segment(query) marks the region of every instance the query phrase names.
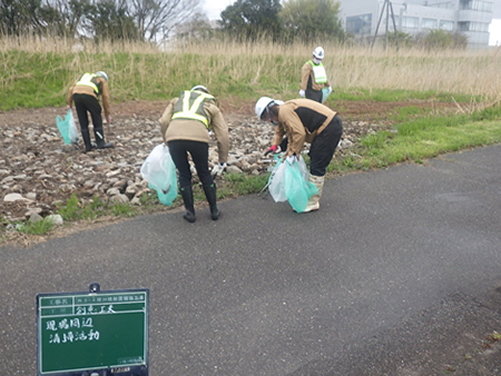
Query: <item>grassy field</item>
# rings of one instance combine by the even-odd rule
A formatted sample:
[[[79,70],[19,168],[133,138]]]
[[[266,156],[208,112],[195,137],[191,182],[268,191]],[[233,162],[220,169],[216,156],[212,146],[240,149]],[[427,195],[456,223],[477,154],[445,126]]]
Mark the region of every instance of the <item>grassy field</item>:
[[[409,160],[419,163],[426,159],[442,153],[501,142],[501,77],[499,70],[501,55],[498,49],[479,51],[441,51],[433,53],[417,50],[389,51],[342,47],[323,43],[326,53],[324,63],[334,90],[326,105],[339,100],[357,101],[410,102],[392,119],[393,129],[361,137],[346,155],[334,158],[328,170],[331,174],[385,167]],[[124,102],[135,99],[146,100],[164,100],[195,84],[205,84],[222,100],[241,101],[252,104],[259,96],[266,95],[286,100],[297,97],[300,67],[308,59],[314,46],[297,45],[287,46],[263,42],[251,44],[236,44],[229,42],[211,42],[203,44],[188,44],[163,49],[149,45],[125,44],[76,45],[67,41],[16,40],[2,39],[0,43],[1,64],[0,81],[0,108],[4,111],[21,107],[32,108],[63,105],[68,87],[79,74],[85,71],[105,70],[109,75],[113,102]],[[140,214],[134,207],[110,206],[97,201],[85,208],[73,198],[58,211],[66,221],[91,220],[97,215],[130,216]],[[259,192],[267,180],[267,176],[243,176],[227,175],[225,183],[218,187],[219,198]],[[416,100],[457,102],[457,114],[414,113],[411,102]],[[51,229],[51,225],[27,223],[17,228],[24,233],[44,234]],[[158,202],[153,197],[143,197],[143,212],[154,209]],[[198,200],[204,200],[203,196],[199,191]]]
[[[103,70],[109,74],[113,101],[122,102],[135,99],[162,100],[176,95],[187,87],[197,84],[205,84],[222,100],[230,97],[245,100],[254,100],[265,94],[286,100],[297,96],[301,66],[310,56],[313,46],[272,44],[264,42],[252,44],[236,44],[229,42],[217,42],[193,45],[183,45],[163,50],[154,46],[132,44],[72,45],[67,41],[43,41],[36,39],[17,41],[4,38],[0,41],[1,66],[0,79],[0,107],[3,111],[21,107],[28,108],[62,105],[68,88],[81,72]],[[373,50],[324,45],[326,52],[324,63],[334,90],[330,99],[390,101],[412,99],[436,99],[487,105],[500,103],[501,76],[499,70],[501,55],[497,49],[481,51],[443,51],[432,53],[416,50]]]

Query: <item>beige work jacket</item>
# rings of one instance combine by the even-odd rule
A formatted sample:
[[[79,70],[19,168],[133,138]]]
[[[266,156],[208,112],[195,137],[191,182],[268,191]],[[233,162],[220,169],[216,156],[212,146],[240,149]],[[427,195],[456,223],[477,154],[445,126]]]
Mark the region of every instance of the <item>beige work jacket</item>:
[[[305,142],[312,143],[316,136],[319,135],[332,120],[337,113],[324,105],[312,100],[300,98],[288,101],[279,107],[278,119],[279,123],[275,129],[275,136],[273,141],[273,145],[280,145],[284,135],[288,137],[288,144],[286,156],[290,156],[294,154],[299,156],[304,146]]]
[[[228,158],[229,144],[229,134],[227,125],[221,112],[211,99],[204,101],[204,110],[207,116],[209,122],[207,128],[201,121],[189,119],[177,119],[171,120],[174,108],[179,98],[173,98],[168,104],[162,116],[159,120],[161,127],[161,133],[163,138],[166,143],[175,140],[188,140],[209,143],[210,139],[209,130],[213,131],[217,141],[217,146],[219,161],[221,163],[226,163]]]

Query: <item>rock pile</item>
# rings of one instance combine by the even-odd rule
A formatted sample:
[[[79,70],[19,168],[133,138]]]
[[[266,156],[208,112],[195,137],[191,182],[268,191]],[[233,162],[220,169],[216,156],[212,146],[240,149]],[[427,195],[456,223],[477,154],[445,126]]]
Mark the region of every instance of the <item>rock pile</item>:
[[[98,150],[82,153],[83,145],[65,145],[55,125],[56,109],[33,110],[23,119],[8,117],[0,123],[1,150],[0,155],[0,217],[6,223],[46,217],[55,213],[58,203],[64,203],[74,193],[82,200],[91,200],[96,196],[102,200],[140,205],[139,197],[149,190],[140,173],[140,167],[152,149],[162,142],[157,121],[161,113],[152,112],[135,116],[121,116],[115,118],[112,126],[105,126],[106,139],[114,144],[114,149]],[[262,155],[273,139],[273,129],[269,124],[259,122],[250,115],[240,116],[231,116],[231,120],[227,120],[230,130],[230,152],[227,172],[259,175],[267,172],[273,158]],[[345,122],[343,139],[340,144],[340,154],[348,149],[361,135],[380,126],[366,122]],[[217,163],[216,142],[212,141],[210,148],[210,166]]]

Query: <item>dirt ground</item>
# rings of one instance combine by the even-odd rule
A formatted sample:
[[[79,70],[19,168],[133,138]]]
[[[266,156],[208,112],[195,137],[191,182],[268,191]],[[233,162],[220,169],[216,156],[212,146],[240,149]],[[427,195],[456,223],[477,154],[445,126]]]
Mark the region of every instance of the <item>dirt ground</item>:
[[[81,199],[87,199],[95,194],[78,175],[89,173],[84,179],[98,182],[108,180],[108,176],[119,170],[116,166],[128,161],[131,168],[119,171],[121,178],[131,182],[140,179],[138,165],[152,146],[145,141],[160,136],[157,123],[167,103],[163,101],[134,101],[112,104],[112,126],[105,125],[105,134],[117,146],[113,149],[85,154],[74,145],[63,146],[55,124],[56,115],[65,115],[66,109],[62,107],[57,108],[21,109],[0,113],[0,220],[0,233],[4,232],[9,222],[28,218],[27,213],[36,205],[40,215],[45,216],[55,212],[57,202],[64,202],[74,193]],[[343,121],[344,130],[343,139],[355,143],[362,135],[392,126],[392,116],[402,108],[411,106],[422,112],[454,112],[458,110],[456,104],[430,101],[417,101],[407,102],[339,101],[330,106],[339,113]],[[264,146],[256,142],[256,133],[249,133],[249,129],[260,134],[254,111],[254,102],[240,102],[228,100],[220,102],[220,107],[229,126],[231,147],[245,149],[249,151],[265,150]],[[4,202],[4,197],[10,193],[36,195],[36,202],[29,205],[24,201]],[[65,225],[64,233],[80,228],[82,224],[73,223],[70,229]],[[115,218],[100,218],[94,225],[118,220]],[[24,243],[31,243],[37,239],[22,235]],[[103,163],[86,172],[85,167],[92,163]],[[61,229],[48,236],[57,236]],[[341,146],[336,153],[343,154]],[[254,145],[242,145],[254,141]],[[268,134],[264,138],[268,143]],[[107,187],[100,192],[106,192]]]
[[[399,109],[410,106],[431,112],[438,112],[449,111],[453,112],[458,110],[458,105],[447,102],[421,101],[389,102],[361,101],[354,102],[348,101],[337,101],[334,106],[329,106],[335,111],[337,111],[343,120],[363,120],[370,121],[384,119],[389,119],[390,115],[397,113]],[[166,105],[166,101],[133,101],[131,102],[112,104],[112,115],[114,123],[124,118],[133,117],[148,117],[157,119],[161,116]],[[53,107],[48,108],[28,109],[20,109],[4,112],[0,111],[0,127],[7,125],[24,125],[28,126],[36,122],[41,118],[52,118],[65,112],[65,109]],[[220,102],[220,108],[227,120],[231,120],[255,116],[254,113],[254,102],[241,103],[229,102]],[[25,145],[18,145],[21,148]]]

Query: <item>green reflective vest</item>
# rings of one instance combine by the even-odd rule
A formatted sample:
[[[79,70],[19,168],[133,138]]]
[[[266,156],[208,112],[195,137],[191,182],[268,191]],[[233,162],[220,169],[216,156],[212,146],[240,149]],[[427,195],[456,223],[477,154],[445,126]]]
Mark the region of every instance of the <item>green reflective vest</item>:
[[[208,129],[209,125],[209,120],[204,110],[204,100],[215,100],[215,98],[211,95],[196,90],[194,91],[185,91],[181,94],[180,98],[174,107],[172,119],[187,119],[196,120],[202,122]]]
[[[315,83],[319,84],[326,83],[327,81],[327,77],[325,69],[322,63],[320,63],[316,65],[310,60],[309,62],[312,66]]]
[[[93,89],[97,96],[99,93],[99,89],[96,83],[92,81],[95,77],[99,77],[95,74],[85,73],[76,84],[78,86],[88,86],[93,88]]]

